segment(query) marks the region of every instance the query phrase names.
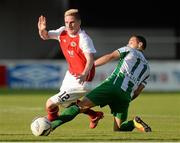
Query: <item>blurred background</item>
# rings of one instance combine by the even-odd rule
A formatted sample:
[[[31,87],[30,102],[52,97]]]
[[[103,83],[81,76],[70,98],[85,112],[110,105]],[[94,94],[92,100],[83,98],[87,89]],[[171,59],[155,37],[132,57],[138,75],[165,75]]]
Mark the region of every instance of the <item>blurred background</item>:
[[[129,37],[134,34],[146,37],[148,44],[145,55],[150,62],[151,68],[151,76],[150,83],[146,89],[150,91],[175,91],[179,90],[180,84],[180,21],[179,10],[177,2],[171,1],[160,1],[148,0],[144,1],[140,0],[132,1],[120,1],[114,0],[108,1],[86,0],[25,0],[0,0],[0,29],[1,33],[0,38],[0,87],[11,88],[31,88],[35,89],[44,88],[59,88],[67,66],[64,61],[64,57],[59,49],[59,43],[53,40],[43,41],[39,36],[37,26],[38,18],[41,14],[47,17],[47,21],[48,29],[56,29],[63,25],[64,25],[64,11],[70,8],[78,8],[80,12],[82,21],[82,26],[92,39],[97,50],[96,58],[104,54],[112,51],[127,44]],[[113,70],[106,67],[114,66],[115,62],[98,70],[96,76],[97,83],[105,78],[105,76]]]

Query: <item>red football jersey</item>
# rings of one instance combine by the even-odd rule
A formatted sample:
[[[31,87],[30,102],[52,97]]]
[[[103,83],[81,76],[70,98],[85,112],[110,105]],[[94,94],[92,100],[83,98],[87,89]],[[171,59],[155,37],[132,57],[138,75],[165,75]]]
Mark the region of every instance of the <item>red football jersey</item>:
[[[61,28],[59,31],[57,30],[59,33],[58,39],[60,44],[61,49],[65,57],[68,64],[68,69],[71,74],[77,75],[82,73],[85,67],[86,63],[86,59],[84,53],[84,52],[95,53],[96,51],[94,48],[92,41],[89,37],[84,31],[80,30],[77,36],[70,36],[65,29],[66,28]],[[87,81],[91,81],[93,78],[95,74],[95,67],[93,64],[93,66],[87,77]],[[53,31],[51,34],[54,36],[52,33],[56,33]]]

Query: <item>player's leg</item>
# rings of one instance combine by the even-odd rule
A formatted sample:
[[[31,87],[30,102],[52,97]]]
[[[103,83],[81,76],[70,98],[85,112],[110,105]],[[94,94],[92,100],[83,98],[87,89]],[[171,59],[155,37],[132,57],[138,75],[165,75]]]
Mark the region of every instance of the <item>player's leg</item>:
[[[58,96],[63,95],[63,91],[61,89],[60,92],[53,96],[49,98],[46,102],[46,106],[47,116],[48,120],[52,121],[56,119],[58,117],[59,107],[59,103],[58,98],[59,100]],[[61,88],[68,82],[68,78],[69,74],[67,71],[64,79],[60,88]]]
[[[54,121],[52,123],[52,128],[54,129],[63,124],[73,119],[76,115],[80,113],[79,108],[79,106],[81,107],[82,105],[81,112],[88,112],[88,115],[91,116],[92,119],[95,119],[90,121],[91,128],[95,128],[97,124],[97,123],[103,116],[103,114],[102,112],[97,112],[90,109],[88,109],[95,105],[91,101],[83,99],[83,100],[78,103],[80,105],[78,106],[76,105],[70,106],[64,109],[65,110],[61,112],[60,117],[58,114],[58,110],[55,111],[55,110],[59,104],[63,105],[67,105],[77,100],[77,98],[79,98],[80,92],[72,92],[72,90],[68,90],[67,92],[60,92],[49,99],[48,100],[47,104],[48,118],[50,121]],[[55,112],[49,112],[53,110]],[[101,113],[102,113],[102,114],[98,114]],[[76,98],[74,97],[78,97]]]
[[[114,102],[114,104],[110,105],[111,111],[114,117],[114,125],[113,130],[116,131],[132,131],[134,129],[134,125],[133,121],[125,121],[127,120],[128,112],[128,106],[126,107],[124,107],[119,104],[119,106],[117,103],[117,106]]]
[[[85,97],[84,97],[83,102],[84,103],[89,103],[87,102],[91,103],[87,106],[89,107],[84,110],[83,109],[83,113],[88,115],[90,120],[89,128],[94,129],[97,125],[98,121],[104,117],[104,116],[103,112],[99,111],[96,111],[89,108],[93,106],[90,106],[90,104],[95,105],[90,101],[85,101],[89,99]],[[78,105],[80,103],[81,105],[81,101],[79,99],[77,102]]]
[[[54,129],[63,124],[73,119],[81,112],[85,112],[88,109],[95,106],[100,106],[102,107],[106,105],[110,102],[111,102],[111,97],[108,95],[112,92],[106,87],[109,87],[108,84],[102,83],[101,85],[97,87],[89,93],[84,97],[83,97],[82,101],[79,102],[78,105],[74,105],[67,108],[66,108],[56,120],[52,122],[52,128]],[[98,122],[101,118],[96,121],[96,126]]]
[[[64,106],[62,107],[67,107],[71,105],[72,103],[78,101],[76,100],[83,96],[81,95],[87,92],[86,91],[80,90],[74,89],[76,90],[70,89],[65,90],[67,91],[63,90],[62,90],[58,93],[48,99],[46,103],[46,110],[48,114],[48,116],[47,116],[50,121],[52,121],[56,119],[59,115],[58,113],[59,111],[59,105]]]
[[[103,118],[103,112],[99,111],[95,111],[89,108],[90,109],[86,109],[83,113],[88,115],[90,120],[90,124],[89,127],[93,129],[94,128],[97,126],[94,124],[92,124],[101,118]],[[77,100],[77,105],[80,101],[82,100]]]
[[[135,128],[134,125],[133,120],[127,121],[126,121],[125,117],[123,120],[123,114],[119,114],[115,117],[114,118],[114,131],[131,131]]]
[[[78,102],[79,99],[86,94],[92,90],[92,83],[93,85],[92,81],[90,82],[84,82],[84,84],[80,84],[78,80],[72,75],[68,72],[67,73],[65,77],[65,80],[63,82],[63,87],[62,85],[61,89],[64,89],[69,92],[68,93],[70,96],[70,98],[65,102],[60,105],[63,105],[65,107],[70,106],[66,103]],[[90,121],[95,120],[96,120],[100,117],[101,117],[103,113],[101,112],[95,111],[91,109],[88,109],[83,113],[89,116],[90,120]],[[95,126],[90,126],[90,128],[95,128]],[[90,123],[91,125],[91,122]]]
[[[113,98],[113,94],[111,89],[111,84],[110,85],[108,81],[105,81],[102,83],[88,94],[86,96],[87,98],[83,98],[87,100],[88,99],[93,103],[93,106],[98,106],[103,107],[107,105],[111,102]],[[99,111],[97,112],[96,113],[94,117],[93,115],[90,119],[90,123],[89,127],[93,129],[94,128],[96,127],[100,119],[102,119],[104,117],[104,113]],[[86,102],[89,103],[91,102]]]
[[[73,105],[69,107],[64,109],[61,113],[59,117],[55,120],[51,122],[52,126],[53,131],[54,130],[59,126],[65,123],[70,121],[76,117],[80,112],[80,108],[76,105]]]
[[[66,108],[56,120],[52,122],[52,128],[54,129],[63,124],[73,119],[80,113],[82,113],[86,111],[90,108],[98,105],[103,106],[107,105],[107,102],[111,101],[109,100],[110,96],[107,95],[110,95],[105,93],[108,93],[104,90],[101,89],[105,88],[100,86],[93,90],[84,97],[83,98],[79,103],[76,103],[79,105],[74,105],[67,108]],[[96,121],[96,126],[98,122],[101,118],[100,118]]]
[[[58,112],[59,112],[59,108],[58,104],[55,103],[50,100],[52,99],[48,99],[46,103],[46,107],[47,115],[48,120],[51,121],[55,120],[59,115]]]
[[[61,105],[65,107],[69,106],[72,102],[75,102],[78,98],[82,97],[82,94],[87,92],[82,90],[81,86],[78,87],[79,84],[77,82],[75,77],[73,76],[67,71],[61,86],[60,88],[60,92],[49,98],[46,103],[46,109],[48,116],[47,116],[50,121],[51,121],[55,120],[58,116],[59,109],[59,105]],[[75,92],[75,96],[74,94]]]
[[[133,121],[125,121],[127,120],[129,104],[130,100],[130,97],[131,99],[130,95],[122,90],[118,90],[114,93],[117,95],[114,99],[112,103],[109,105],[111,110],[112,115],[113,113],[114,119],[114,131],[131,131],[135,128],[134,127]]]
[[[95,111],[89,108],[96,106],[95,105],[91,100],[90,100],[86,97],[84,97],[81,103],[80,101],[78,104],[81,108],[82,106],[81,111],[82,113],[83,111],[83,113],[88,115],[90,120],[89,128],[94,129],[97,125],[99,120],[103,118],[104,117],[104,113],[100,111]]]
[[[129,103],[130,102],[129,97],[127,93],[123,91],[122,91],[117,95],[119,95],[117,99],[111,104],[110,105],[111,111],[113,114],[115,118],[114,119],[114,130],[117,131],[131,131],[135,128],[136,128],[141,131],[146,132],[150,132],[151,130],[151,128],[144,122],[143,122],[141,118],[137,117],[134,118],[134,120],[125,121],[127,120],[128,113]]]
[[[66,107],[68,107],[73,103],[74,103],[81,97],[83,96],[81,95],[87,92],[82,90],[77,90],[77,89],[73,91],[72,89],[65,91],[61,91],[57,94],[53,96],[49,99],[48,100],[46,105],[46,109],[48,113],[48,116],[47,116],[50,121],[52,121],[58,118],[59,105]],[[95,111],[91,109],[87,109],[83,112],[89,116],[90,120],[90,128],[95,128],[96,126],[97,121],[103,117],[103,113],[99,111]]]
[[[136,116],[133,120],[126,121],[127,117],[127,112],[123,112],[121,113],[117,113],[115,117],[114,118],[114,131],[131,131],[135,128],[137,128],[139,131],[144,132],[151,132],[151,129],[144,121],[143,122],[141,118]]]
[[[78,103],[78,105],[73,105],[68,107],[64,109],[60,115],[56,120],[52,121],[52,128],[53,130],[57,128],[59,126],[69,121],[70,121],[76,117],[79,113],[83,113],[84,112],[88,109],[94,106],[94,105],[90,100],[85,97],[84,96],[83,100]]]

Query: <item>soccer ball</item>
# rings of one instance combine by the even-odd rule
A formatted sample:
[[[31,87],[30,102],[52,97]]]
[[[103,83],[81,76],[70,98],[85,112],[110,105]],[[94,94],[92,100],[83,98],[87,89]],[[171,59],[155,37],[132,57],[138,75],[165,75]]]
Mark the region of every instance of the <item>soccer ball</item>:
[[[33,135],[38,136],[48,136],[50,134],[51,130],[51,122],[45,117],[39,117],[35,119],[34,119],[31,124],[31,130]]]

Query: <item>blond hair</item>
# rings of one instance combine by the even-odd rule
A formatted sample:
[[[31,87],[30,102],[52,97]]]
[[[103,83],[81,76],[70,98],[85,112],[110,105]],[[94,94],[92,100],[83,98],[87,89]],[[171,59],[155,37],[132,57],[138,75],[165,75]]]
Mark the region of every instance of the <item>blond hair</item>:
[[[78,9],[70,9],[66,11],[64,15],[64,17],[69,16],[74,16],[76,19],[81,20],[80,17],[80,15]]]

